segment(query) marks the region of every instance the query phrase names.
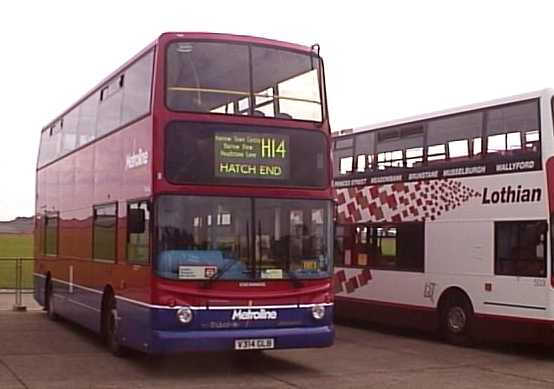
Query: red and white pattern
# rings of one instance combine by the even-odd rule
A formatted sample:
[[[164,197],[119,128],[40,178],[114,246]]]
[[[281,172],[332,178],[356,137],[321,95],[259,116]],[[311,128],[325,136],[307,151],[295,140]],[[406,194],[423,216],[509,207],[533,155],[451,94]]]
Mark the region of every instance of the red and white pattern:
[[[337,209],[337,219],[339,223],[389,222],[420,221],[434,220],[443,214],[458,207],[472,198],[482,196],[478,192],[456,180],[442,179],[438,180],[365,186],[360,188],[353,187],[336,189]]]
[[[370,269],[364,269],[358,274],[353,276],[348,279],[347,280],[345,270],[340,270],[335,273],[333,277],[334,290],[335,294],[342,293],[340,292],[352,293],[357,289],[368,284],[372,277]]]

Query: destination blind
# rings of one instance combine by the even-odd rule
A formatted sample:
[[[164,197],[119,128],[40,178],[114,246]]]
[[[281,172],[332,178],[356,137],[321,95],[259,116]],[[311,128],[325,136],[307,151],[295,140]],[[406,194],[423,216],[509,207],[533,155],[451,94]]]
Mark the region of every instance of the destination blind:
[[[227,177],[288,180],[290,176],[290,141],[288,135],[276,134],[241,132],[214,132],[214,168],[216,177]]]

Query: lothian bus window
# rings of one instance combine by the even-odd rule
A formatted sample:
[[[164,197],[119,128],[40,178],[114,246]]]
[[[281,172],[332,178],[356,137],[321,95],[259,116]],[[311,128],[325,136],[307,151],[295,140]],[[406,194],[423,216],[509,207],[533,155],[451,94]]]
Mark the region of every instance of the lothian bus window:
[[[345,157],[340,159],[339,167],[340,169],[340,174],[346,174],[352,172],[353,168],[353,157],[349,156],[350,157]]]
[[[537,101],[530,101],[525,102],[487,109],[486,133],[487,131],[487,153],[498,155],[510,155],[526,151],[531,151],[538,152],[540,148],[539,140],[539,124],[538,105]],[[537,135],[530,135],[533,140],[529,142],[529,147],[527,147],[527,133],[536,134]],[[522,145],[522,138],[524,142]]]
[[[59,217],[57,213],[52,214],[47,214],[44,219],[44,252],[46,255],[50,255],[54,256],[58,255],[58,249],[59,221]]]
[[[221,112],[221,109],[230,103],[236,103],[245,97],[250,97],[249,60],[248,46],[226,43],[204,42],[177,42],[169,45],[167,52],[167,105],[171,110],[202,112]],[[248,105],[241,108],[248,110]],[[239,113],[238,111],[225,113]]]
[[[460,158],[469,156],[468,142],[469,141],[465,139],[463,140],[452,141],[448,143],[448,147],[449,157],[452,158]]]
[[[540,277],[546,277],[546,243],[547,225],[545,221],[520,221],[516,222],[495,222],[495,274],[502,275]]]
[[[465,159],[479,154],[481,137],[483,130],[483,111],[470,112],[429,120],[427,126],[428,162],[441,161],[447,159]],[[472,140],[474,143],[473,153],[470,155],[469,144]],[[448,144],[448,149],[445,148]]]
[[[322,121],[322,109],[319,84],[320,62],[319,57],[283,50],[252,46],[253,90],[256,101],[255,111],[271,105],[274,109],[266,109],[263,113],[267,116],[273,116],[279,118],[291,118],[303,120]],[[267,93],[269,88],[271,92]]]
[[[358,155],[356,159],[356,171],[359,172],[364,172],[368,166],[366,160],[366,156],[364,155]]]
[[[428,146],[427,151],[427,160],[430,162],[434,161],[438,161],[446,159],[446,149],[444,144],[439,144],[441,145],[436,145]]]
[[[424,268],[424,223],[401,223],[403,224],[385,225],[381,226],[377,225],[367,226],[367,255],[370,267],[389,270],[398,270],[422,272]],[[358,265],[359,263],[359,253],[358,255]]]
[[[408,168],[419,167],[423,159],[424,135],[423,126],[419,125],[412,125],[408,126],[389,128],[377,132],[377,141],[376,150],[377,154],[376,161],[378,170],[395,169],[407,167]]]
[[[342,225],[336,225],[335,228],[334,254],[334,265],[345,265],[345,240],[348,236],[346,232],[349,230],[350,226]]]
[[[115,261],[116,255],[117,214],[117,204],[107,204],[109,205],[94,206],[93,246],[93,258],[100,260]]]
[[[406,167],[410,168],[414,167],[421,166],[423,159],[423,149],[422,147],[419,147],[415,148],[411,148],[406,150]]]
[[[140,264],[147,264],[149,261],[150,235],[150,217],[149,204],[146,200],[141,202],[131,203],[128,205],[127,212],[127,258],[129,262]]]

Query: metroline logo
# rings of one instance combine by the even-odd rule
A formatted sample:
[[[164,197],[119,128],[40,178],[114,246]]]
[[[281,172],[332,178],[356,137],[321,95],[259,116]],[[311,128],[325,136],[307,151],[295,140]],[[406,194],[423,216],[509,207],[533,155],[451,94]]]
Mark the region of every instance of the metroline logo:
[[[137,168],[148,164],[149,160],[149,155],[148,151],[141,148],[140,147],[136,153],[127,154],[125,162],[126,162],[125,167],[126,170]]]
[[[270,311],[272,310],[267,311],[263,308],[259,310],[254,310],[254,311],[250,309],[246,310],[238,309],[233,310],[233,312],[231,320],[273,320],[277,319],[278,315],[277,311]]]

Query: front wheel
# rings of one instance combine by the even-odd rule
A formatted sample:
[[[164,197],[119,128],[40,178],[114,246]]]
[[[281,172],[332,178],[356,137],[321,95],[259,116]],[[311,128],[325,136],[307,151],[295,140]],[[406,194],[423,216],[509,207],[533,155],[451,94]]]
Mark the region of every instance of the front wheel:
[[[125,348],[120,344],[119,333],[119,326],[120,318],[117,311],[116,302],[112,295],[110,296],[105,304],[102,315],[103,319],[104,339],[108,348],[113,355],[120,357],[125,355]]]
[[[441,310],[441,331],[446,341],[452,344],[467,346],[472,343],[471,330],[473,315],[473,310],[471,304],[465,296],[461,295],[450,295]]]

